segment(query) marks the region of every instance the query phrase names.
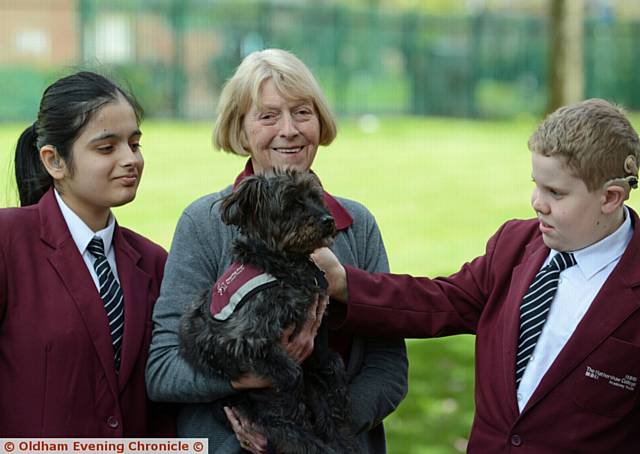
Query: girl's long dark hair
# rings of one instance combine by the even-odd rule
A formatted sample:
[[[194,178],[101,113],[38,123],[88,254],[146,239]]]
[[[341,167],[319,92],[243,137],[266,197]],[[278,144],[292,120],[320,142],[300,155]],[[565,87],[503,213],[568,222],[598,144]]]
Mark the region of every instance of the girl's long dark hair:
[[[72,146],[79,134],[97,111],[106,104],[116,101],[121,95],[131,104],[139,123],[143,114],[142,109],[133,96],[105,77],[92,72],[78,72],[78,73],[62,78],[52,84],[45,90],[41,100],[37,121],[25,129],[18,140],[15,155],[15,175],[21,206],[36,204],[52,185],[53,180],[40,160],[39,151],[42,146],[50,145],[55,147],[61,159],[65,161],[68,169],[73,170]]]

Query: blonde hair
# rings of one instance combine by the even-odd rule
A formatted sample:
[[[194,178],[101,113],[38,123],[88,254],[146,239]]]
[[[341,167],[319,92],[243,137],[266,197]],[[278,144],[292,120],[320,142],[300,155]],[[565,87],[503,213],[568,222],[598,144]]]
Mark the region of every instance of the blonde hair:
[[[305,64],[292,53],[279,49],[267,49],[249,54],[241,63],[232,77],[226,83],[221,93],[217,111],[217,119],[214,130],[213,139],[215,148],[239,155],[248,155],[243,128],[244,115],[248,112],[253,102],[259,102],[260,91],[265,80],[271,79],[280,95],[289,100],[300,100],[312,102],[320,123],[320,145],[329,145],[336,136],[336,127],[334,118],[316,80]]]
[[[629,171],[624,168],[628,156],[633,156],[636,162],[640,161],[640,141],[636,132],[627,118],[623,109],[602,99],[594,98],[560,108],[548,116],[540,125],[530,138],[528,144],[530,150],[545,156],[561,156],[565,158],[566,165],[573,174],[584,181],[589,191],[593,191],[602,187],[609,180],[629,176]]]

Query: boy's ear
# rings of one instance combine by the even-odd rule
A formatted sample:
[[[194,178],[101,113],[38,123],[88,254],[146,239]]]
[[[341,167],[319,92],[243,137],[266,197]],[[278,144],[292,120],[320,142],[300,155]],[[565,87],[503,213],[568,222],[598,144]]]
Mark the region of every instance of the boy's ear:
[[[40,159],[46,170],[54,180],[62,180],[66,174],[66,163],[60,156],[56,148],[51,145],[43,145],[39,151]]]
[[[616,184],[611,184],[613,185],[608,185],[604,188],[602,210],[603,214],[610,214],[623,205],[624,201],[628,199],[628,194],[626,189],[621,186]]]

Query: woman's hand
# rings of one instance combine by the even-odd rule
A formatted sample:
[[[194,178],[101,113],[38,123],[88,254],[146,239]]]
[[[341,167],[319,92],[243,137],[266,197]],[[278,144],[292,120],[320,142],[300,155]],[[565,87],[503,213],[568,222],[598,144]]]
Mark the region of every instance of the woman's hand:
[[[242,375],[239,379],[230,381],[232,387],[236,390],[240,391],[242,390],[253,389],[268,388],[273,386],[270,380],[260,376],[250,373]]]
[[[306,321],[301,328],[298,333],[294,335],[296,325],[291,325],[284,330],[280,339],[280,343],[290,357],[294,359],[296,362],[301,363],[313,352],[315,336],[316,336],[329,300],[329,297],[318,297],[315,302],[309,308]],[[232,387],[237,390],[255,389],[273,387],[272,382],[266,378],[250,373],[248,373],[235,380],[230,381]]]
[[[236,413],[234,408],[225,406],[224,410],[234,432],[242,448],[245,450],[255,454],[263,454],[267,452],[268,442],[266,438],[258,427]]]
[[[324,273],[329,285],[328,292],[330,296],[344,303],[348,302],[348,295],[346,273],[344,266],[340,262],[331,250],[327,247],[323,247],[315,250],[311,255],[311,259]]]
[[[281,339],[281,344],[288,354],[298,363],[302,363],[313,351],[315,337],[321,324],[324,313],[328,303],[328,297],[319,297],[309,309],[307,319],[297,334],[293,336],[296,326],[292,325],[286,328],[283,332]]]

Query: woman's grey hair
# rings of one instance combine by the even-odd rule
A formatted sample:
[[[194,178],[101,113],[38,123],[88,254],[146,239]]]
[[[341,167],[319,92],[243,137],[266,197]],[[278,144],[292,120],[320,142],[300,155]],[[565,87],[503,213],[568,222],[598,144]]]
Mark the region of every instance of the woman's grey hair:
[[[243,133],[243,125],[244,117],[254,102],[259,103],[261,86],[266,80],[271,79],[280,95],[289,100],[300,100],[312,102],[320,123],[320,145],[329,145],[336,136],[336,124],[325,98],[314,76],[302,61],[292,53],[279,49],[267,49],[249,54],[241,63],[232,77],[226,83],[221,93],[217,111],[217,119],[214,130],[213,140],[215,148],[239,155],[249,155]]]

